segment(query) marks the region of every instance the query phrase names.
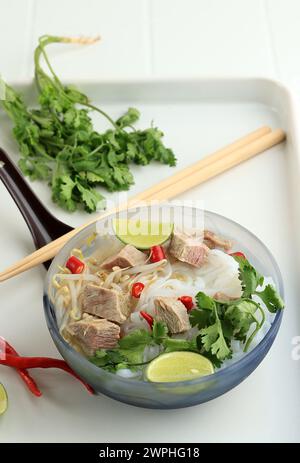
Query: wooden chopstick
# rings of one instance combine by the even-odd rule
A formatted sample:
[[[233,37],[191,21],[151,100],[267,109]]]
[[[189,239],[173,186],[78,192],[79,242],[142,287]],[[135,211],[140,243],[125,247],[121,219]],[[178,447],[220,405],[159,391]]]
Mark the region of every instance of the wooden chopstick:
[[[184,169],[158,184],[131,198],[125,203],[112,210],[105,212],[98,217],[64,235],[22,259],[0,273],[0,282],[19,274],[54,257],[66,242],[73,236],[88,225],[108,215],[117,210],[123,210],[136,204],[141,201],[152,200],[165,200],[173,198],[195,186],[215,176],[277,144],[285,139],[285,133],[280,129],[273,131],[268,127],[262,127],[229,145],[202,159],[196,163]]]
[[[276,129],[275,131],[271,132],[247,145],[239,148],[226,156],[221,157],[211,163],[203,163],[202,168],[196,170],[191,174],[189,175],[188,180],[185,177],[175,183],[177,184],[172,184],[152,195],[150,199],[159,200],[169,199],[182,193],[214,177],[247,160],[281,142],[285,139],[285,133],[280,129]],[[185,183],[188,181],[188,185]]]
[[[259,139],[265,135],[272,132],[271,128],[267,126],[264,126],[250,133],[243,137],[211,154],[206,156],[199,161],[185,168],[146,190],[135,196],[135,199],[140,200],[152,199],[157,193],[165,188],[185,179],[191,175],[216,161],[217,161],[234,151],[248,145],[254,141]]]

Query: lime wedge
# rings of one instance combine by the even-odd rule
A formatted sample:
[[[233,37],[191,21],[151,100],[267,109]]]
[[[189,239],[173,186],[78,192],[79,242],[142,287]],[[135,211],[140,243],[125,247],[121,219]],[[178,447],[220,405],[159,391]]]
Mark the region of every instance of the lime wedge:
[[[0,382],[0,415],[4,414],[7,409],[8,403],[8,397],[5,389],[3,385]]]
[[[181,351],[179,352],[174,352],[162,354],[151,362],[147,368],[145,373],[148,380],[152,382],[174,382],[190,380],[215,373],[212,363],[208,359],[201,355],[196,353],[185,351]]]
[[[139,219],[135,220],[131,219],[113,219],[113,227],[116,235],[123,243],[132,245],[139,249],[148,249],[156,245],[160,245],[167,241],[172,233],[173,232],[174,224],[165,222],[155,222],[143,221]]]

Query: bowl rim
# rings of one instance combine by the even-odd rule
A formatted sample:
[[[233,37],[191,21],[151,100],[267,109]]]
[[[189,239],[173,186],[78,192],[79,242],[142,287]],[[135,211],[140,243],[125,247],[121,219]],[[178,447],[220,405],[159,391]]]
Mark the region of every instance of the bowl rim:
[[[283,310],[279,310],[276,314],[268,331],[262,339],[251,351],[244,354],[240,359],[225,367],[218,370],[212,374],[189,380],[174,382],[150,382],[143,379],[126,378],[107,371],[93,364],[85,357],[68,344],[59,332],[57,324],[52,314],[50,309],[53,305],[48,297],[49,277],[60,255],[66,247],[73,243],[77,242],[79,236],[89,229],[94,227],[97,222],[102,220],[106,220],[118,213],[114,211],[101,219],[101,217],[95,222],[91,223],[79,231],[67,241],[52,261],[44,281],[44,312],[48,328],[52,337],[56,338],[57,342],[63,345],[73,358],[77,359],[82,365],[89,368],[92,372],[96,373],[100,371],[109,379],[116,380],[127,385],[141,386],[142,385],[146,388],[155,386],[169,388],[173,388],[190,386],[202,384],[233,374],[247,364],[251,363],[256,357],[257,352],[264,349],[274,332],[276,336],[282,320]],[[237,226],[250,235],[263,247],[271,261],[273,267],[278,277],[279,291],[282,298],[284,299],[284,290],[282,274],[276,261],[273,255],[266,245],[251,231],[237,222],[222,215],[202,208],[203,213],[218,218],[223,219]],[[189,205],[185,210],[190,209],[201,209]],[[130,207],[126,210],[136,210],[139,206]],[[150,206],[141,205],[141,208]]]

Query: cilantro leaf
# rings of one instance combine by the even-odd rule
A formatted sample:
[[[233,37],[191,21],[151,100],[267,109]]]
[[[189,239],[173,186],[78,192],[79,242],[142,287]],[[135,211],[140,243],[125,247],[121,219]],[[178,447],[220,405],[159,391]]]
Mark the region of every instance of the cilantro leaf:
[[[165,349],[165,352],[182,351],[193,351],[197,352],[198,351],[196,342],[195,338],[194,340],[179,339],[173,338],[168,338],[163,341],[163,345]]]
[[[264,290],[260,291],[256,291],[258,287],[263,285],[264,281],[264,277],[258,273],[256,269],[245,259],[238,256],[234,256],[235,260],[239,263],[239,277],[242,283],[243,295],[244,298],[248,298],[255,294],[260,297],[265,304],[269,311],[274,313],[278,310],[284,309],[284,303],[282,299],[276,289],[271,285],[267,285]]]
[[[214,355],[220,360],[224,360],[226,358],[230,358],[232,354],[231,350],[228,347],[223,335],[222,330],[218,330],[218,336],[215,342],[211,344],[210,348],[210,352]]]
[[[70,211],[76,210],[76,203],[73,197],[73,190],[75,186],[75,182],[73,182],[71,178],[66,175],[62,175],[60,176],[55,176],[52,181],[52,197],[53,201],[57,203],[61,206]]]
[[[163,322],[154,321],[152,331],[152,335],[153,341],[157,344],[161,344],[168,336],[168,329],[167,325]]]
[[[196,296],[196,300],[198,308],[201,309],[213,311],[216,305],[214,299],[202,292],[198,292]]]
[[[95,365],[102,368],[106,367],[109,371],[113,371],[115,370],[115,366],[121,363],[126,362],[126,358],[119,351],[115,350],[100,350],[96,351],[95,356],[89,358],[90,361]]]
[[[127,127],[132,125],[138,121],[140,117],[140,112],[135,108],[129,108],[126,113],[122,116],[116,121],[116,125],[121,128]]]
[[[229,346],[232,340],[234,336],[234,327],[232,323],[229,320],[225,319],[220,319],[221,324],[223,333],[225,339],[228,343]]]
[[[76,184],[70,177],[66,175],[62,175],[60,178],[61,185],[60,186],[60,194],[62,199],[66,201],[66,202],[71,201],[73,193],[73,190],[76,185]]]
[[[257,310],[257,304],[250,300],[240,300],[235,304],[229,305],[225,313],[225,319],[231,323],[233,327],[233,332],[236,338],[245,341],[249,330],[251,326],[254,322],[258,323],[255,317],[255,313]]]
[[[269,285],[266,285],[265,289],[261,291],[256,291],[255,294],[260,297],[270,312],[274,313],[278,310],[282,310],[284,307],[284,303],[282,299],[277,291],[272,285],[268,284]]]
[[[207,310],[196,309],[198,308],[191,310],[189,314],[189,319],[192,327],[193,326],[198,326],[199,329],[203,328],[209,325],[211,321],[211,313]]]
[[[206,358],[212,362],[215,367],[216,368],[220,368],[223,362],[222,360],[221,360],[215,355],[210,352],[205,352],[204,354]],[[231,353],[227,358],[231,358],[232,357]]]
[[[135,330],[124,337],[120,339],[118,347],[120,354],[126,359],[126,363],[131,364],[138,364],[143,363],[143,354],[146,346],[151,344],[152,340],[152,336],[148,331],[144,330]]]
[[[94,172],[91,172],[87,171],[86,174],[86,179],[91,183],[102,183],[104,180],[102,176]]]
[[[211,354],[216,356],[219,360],[223,360],[231,355],[231,351],[227,344],[224,336],[223,329],[218,313],[218,308],[222,305],[201,291],[196,296],[197,306],[205,311],[209,312],[210,317],[205,320],[206,323],[210,322],[209,326],[201,328],[199,336],[201,341],[201,344],[206,352],[210,352]],[[191,315],[193,323],[197,324],[198,319],[203,324],[203,316],[199,316],[200,309],[196,309],[196,311]]]
[[[119,344],[119,348],[124,349],[134,349],[138,347],[144,347],[152,342],[152,338],[151,334],[148,331],[140,329],[141,330],[136,330],[132,332],[120,339]]]
[[[200,334],[203,345],[205,350],[216,356],[219,360],[223,360],[230,356],[231,352],[224,338],[220,322],[216,322],[216,323],[200,330]]]
[[[263,285],[264,277],[258,273],[254,267],[249,263],[247,259],[239,256],[234,256],[234,259],[238,262],[239,266],[239,278],[242,284],[243,293],[243,297],[247,298],[251,296],[255,291],[257,287]]]
[[[196,326],[201,329],[213,323],[214,323],[214,311],[216,304],[213,299],[202,292],[198,292],[196,296],[196,300],[197,308],[193,309],[189,314],[190,322],[192,326]]]
[[[76,186],[80,193],[81,201],[83,202],[84,206],[84,207],[88,212],[92,212],[96,210],[98,205],[100,201],[104,199],[103,196],[99,194],[96,190],[83,186],[77,179]]]
[[[205,352],[204,355],[208,352],[213,356],[214,356],[220,361],[221,361],[230,356],[231,352],[225,339],[225,335],[223,332],[223,326],[226,331],[226,334],[230,342],[229,327],[220,320],[218,312],[220,311],[222,304],[202,292],[198,292],[196,296],[197,308],[192,310],[189,317],[192,326],[196,326],[200,329],[200,333],[197,339],[197,343],[200,349]]]

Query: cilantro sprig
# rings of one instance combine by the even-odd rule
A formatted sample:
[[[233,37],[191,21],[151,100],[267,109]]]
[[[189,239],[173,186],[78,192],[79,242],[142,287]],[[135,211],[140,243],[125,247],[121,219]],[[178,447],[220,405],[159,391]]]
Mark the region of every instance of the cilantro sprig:
[[[254,338],[263,325],[265,320],[265,313],[263,307],[252,297],[256,296],[260,298],[270,312],[274,313],[284,308],[284,303],[275,288],[271,285],[266,285],[265,290],[257,290],[264,282],[264,277],[258,273],[256,269],[251,265],[247,259],[240,257],[234,257],[239,265],[239,277],[242,287],[242,295],[240,299],[225,301],[220,301],[208,296],[201,291],[196,295],[197,308],[190,312],[190,319],[192,326],[196,326],[200,329],[197,341],[200,352],[206,352],[211,356],[215,364],[231,357],[232,353],[230,345],[233,339],[241,340],[244,344],[244,351],[248,350],[251,343]],[[255,327],[251,332],[250,330],[254,323]]]
[[[257,290],[258,287],[263,285],[264,281],[264,277],[257,272],[255,268],[251,265],[247,259],[235,255],[234,259],[238,262],[239,266],[239,278],[241,282],[243,291],[243,298],[251,297],[255,295],[263,301],[267,308],[270,312],[275,313],[279,310],[284,309],[284,303],[282,299],[277,291],[275,287],[269,284],[262,290]]]
[[[157,128],[153,127],[143,130],[134,128],[140,117],[139,110],[130,107],[125,114],[115,121],[105,112],[92,104],[87,96],[72,86],[63,85],[51,66],[46,51],[47,46],[54,43],[73,43],[76,39],[46,35],[41,37],[34,54],[35,78],[38,91],[39,108],[35,109],[28,108],[21,95],[5,83],[6,98],[1,102],[3,107],[14,124],[13,134],[19,146],[21,156],[19,166],[24,174],[33,180],[38,179],[46,181],[51,187],[53,202],[70,211],[75,211],[79,206],[92,213],[100,206],[105,207],[104,197],[96,190],[96,186],[100,185],[110,191],[128,190],[134,181],[129,164],[147,165],[154,160],[173,167],[177,162],[171,149],[165,147],[163,143],[163,133]],[[98,112],[112,127],[102,133],[95,130],[90,115],[90,111]],[[79,44],[91,43],[91,40],[78,39]],[[44,70],[41,64],[42,57],[49,71]]]
[[[90,361],[96,365],[110,371],[114,372],[121,368],[129,368],[133,370],[141,368],[150,361],[144,361],[144,351],[147,346],[160,346],[160,352],[186,351],[185,350],[197,352],[197,347],[196,340],[176,339],[168,336],[168,329],[166,323],[154,321],[152,332],[141,329],[136,330],[132,332],[120,339],[117,348],[110,350],[103,349],[96,351],[95,356],[91,357]]]
[[[143,329],[139,329],[132,332],[120,339],[116,348],[111,350],[106,350],[102,349],[97,351],[94,357],[90,358],[90,361],[96,365],[110,371],[115,371],[121,368],[134,367],[138,367],[145,364],[143,357],[145,347],[162,343],[167,336],[168,330],[166,324],[159,322],[155,322],[153,325],[153,329],[151,333]]]

